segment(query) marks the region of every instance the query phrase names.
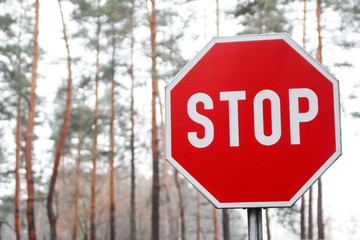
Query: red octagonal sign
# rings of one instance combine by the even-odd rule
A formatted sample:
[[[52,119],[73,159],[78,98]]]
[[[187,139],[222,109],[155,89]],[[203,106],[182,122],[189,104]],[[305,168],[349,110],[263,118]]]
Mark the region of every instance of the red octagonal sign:
[[[338,81],[320,64],[310,56],[286,34],[270,34],[215,38],[191,61],[186,65],[166,87],[166,156],[170,163],[216,207],[221,208],[256,207],[281,207],[292,206],[341,154]]]

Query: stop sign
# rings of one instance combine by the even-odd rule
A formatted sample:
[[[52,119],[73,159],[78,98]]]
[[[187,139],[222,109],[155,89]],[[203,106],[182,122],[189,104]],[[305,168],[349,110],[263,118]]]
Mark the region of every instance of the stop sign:
[[[257,207],[281,207],[292,206],[341,154],[339,100],[338,81],[320,64],[310,56],[286,34],[270,34],[215,38],[191,61],[186,65],[166,87],[166,156],[169,162],[217,208]]]

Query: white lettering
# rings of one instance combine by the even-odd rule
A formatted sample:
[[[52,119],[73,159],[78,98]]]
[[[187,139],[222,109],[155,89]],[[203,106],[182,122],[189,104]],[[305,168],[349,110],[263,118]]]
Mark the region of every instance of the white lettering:
[[[256,94],[254,101],[254,122],[255,136],[259,143],[269,146],[275,144],[280,139],[281,135],[281,120],[280,103],[280,99],[278,95],[274,91],[270,90],[263,90]],[[272,132],[270,136],[266,136],[264,132],[264,127],[263,106],[263,102],[265,99],[269,99],[271,103],[271,120]]]
[[[253,101],[254,119],[254,127],[255,137],[259,143],[268,146],[276,144],[281,137],[282,132],[281,123],[281,108],[280,99],[277,93],[269,89],[265,89],[256,94]],[[298,88],[296,89],[289,89],[290,140],[290,145],[296,145],[300,144],[300,123],[312,121],[317,116],[318,112],[318,98],[313,90],[306,88]],[[198,113],[197,108],[198,103],[203,103],[205,110],[213,109],[213,102],[210,96],[204,93],[196,93],[190,97],[187,103],[187,112],[190,119],[204,127],[204,138],[199,138],[197,132],[188,132],[188,141],[195,147],[200,148],[204,148],[210,145],[214,138],[214,126],[212,121],[207,117]],[[220,92],[220,101],[228,101],[229,117],[229,133],[230,147],[239,147],[239,117],[238,100],[246,100],[246,91],[230,91]],[[270,100],[271,108],[271,135],[267,136],[264,131],[264,100]],[[300,112],[299,107],[299,98],[307,98],[309,108],[307,112]]]
[[[212,100],[209,95],[208,95],[204,93],[196,93],[189,98],[187,105],[187,111],[190,118],[195,122],[202,125],[204,128],[205,136],[201,139],[197,137],[197,132],[188,132],[188,139],[191,144],[195,147],[200,148],[204,148],[211,144],[213,140],[214,136],[214,128],[213,124],[210,119],[200,114],[196,111],[196,107],[197,103],[202,102],[204,105],[204,109],[213,109],[213,104]]]
[[[230,143],[230,147],[234,147],[239,146],[239,133],[238,112],[238,100],[245,100],[246,98],[245,91],[228,91],[226,92],[220,92],[220,100],[223,101],[228,101],[229,111],[229,129]]]
[[[306,88],[300,88],[298,89],[289,89],[289,100],[290,122],[290,126],[291,144],[293,145],[300,144],[300,122],[308,122],[314,119],[318,112],[318,100],[317,96],[314,91]],[[309,110],[307,112],[301,113],[299,111],[299,98],[304,98],[308,99]]]

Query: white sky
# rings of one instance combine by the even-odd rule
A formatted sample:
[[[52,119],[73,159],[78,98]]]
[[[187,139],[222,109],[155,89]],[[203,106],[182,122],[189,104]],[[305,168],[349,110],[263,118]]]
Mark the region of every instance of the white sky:
[[[359,88],[353,87],[360,84],[360,74],[359,70],[360,54],[359,49],[348,51],[341,50],[331,45],[325,46],[329,41],[325,39],[324,54],[325,65],[331,65],[340,58],[356,64],[354,68],[341,69],[330,67],[331,70],[339,80],[340,84],[341,99],[346,111],[342,115],[342,138],[343,154],[323,176],[324,214],[327,227],[331,227],[331,239],[360,239],[360,191],[358,185],[360,181],[360,137],[360,119],[354,119],[349,113],[356,110],[360,111],[360,99],[349,99],[349,95],[354,94],[360,95]],[[42,0],[40,9],[40,31],[39,40],[40,46],[46,51],[39,65],[39,72],[44,76],[38,80],[37,93],[42,96],[46,96],[50,105],[55,94],[56,89],[62,78],[66,77],[67,72],[65,68],[52,63],[60,57],[65,57],[65,49],[62,37],[62,29],[57,1],[53,0]],[[215,6],[208,4],[203,11],[207,13],[207,39],[200,40],[195,43],[189,41],[181,43],[187,48],[183,51],[187,58],[192,58],[215,33],[213,11]],[[238,28],[234,20],[226,19],[222,12],[220,29],[221,35],[229,36],[235,34]],[[295,40],[301,45],[301,29],[299,25],[294,31]],[[281,230],[274,230],[274,239],[283,239],[285,233]],[[51,130],[45,127],[39,136],[45,139],[49,136]],[[220,7],[227,8],[234,6],[234,0],[226,1],[227,7],[222,7],[222,1],[220,0]],[[316,37],[312,35],[309,39],[309,45],[316,46]],[[144,107],[149,101],[150,94],[145,94],[144,103],[140,106]],[[42,144],[43,153],[52,146],[49,141],[47,145]],[[68,3],[63,2],[64,11],[68,13],[67,9]],[[52,109],[44,107],[46,113],[51,114]],[[314,24],[307,24],[314,28]],[[137,100],[142,97],[138,94]],[[314,209],[317,204],[314,200]],[[204,26],[203,22],[198,24]]]

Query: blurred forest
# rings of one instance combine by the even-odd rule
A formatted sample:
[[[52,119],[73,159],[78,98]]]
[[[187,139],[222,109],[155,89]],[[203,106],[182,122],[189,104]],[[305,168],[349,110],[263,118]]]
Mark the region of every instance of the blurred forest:
[[[172,78],[212,37],[225,35],[287,32],[308,52],[338,77],[341,85],[344,78],[355,77],[357,60],[349,55],[360,50],[360,4],[358,0],[237,0],[228,1],[180,0],[0,0],[0,140],[0,239],[149,239],[153,240],[164,239],[207,239],[247,239],[247,219],[243,210],[217,210],[166,162],[164,154],[164,87]],[[328,182],[319,180],[293,208],[265,209],[263,216],[264,239],[331,239],[335,236],[331,228],[331,211],[325,208],[322,190]],[[359,78],[350,83],[351,92],[341,95],[343,116],[358,124],[360,120],[359,101]],[[343,239],[359,239],[359,218],[354,217],[352,225],[344,230]],[[47,23],[57,30],[56,40],[45,30]],[[56,7],[57,14],[48,15],[49,2]]]

